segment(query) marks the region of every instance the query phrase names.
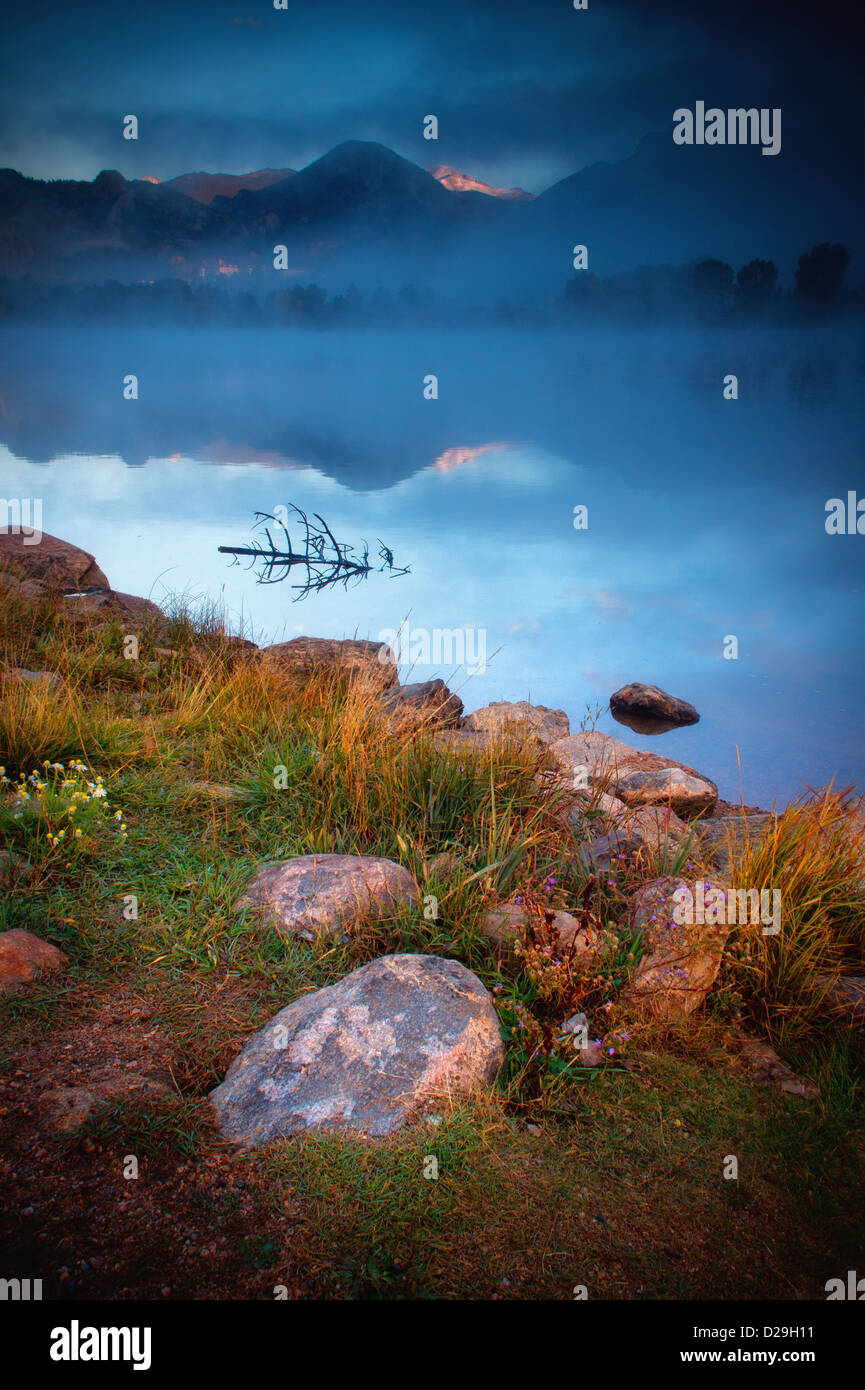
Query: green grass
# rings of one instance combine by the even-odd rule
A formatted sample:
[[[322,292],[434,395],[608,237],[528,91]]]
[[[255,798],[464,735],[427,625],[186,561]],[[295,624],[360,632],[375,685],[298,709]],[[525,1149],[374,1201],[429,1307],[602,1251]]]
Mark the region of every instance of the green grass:
[[[223,1150],[203,1100],[245,1038],[299,993],[329,984],[386,951],[430,952],[462,960],[493,990],[506,1044],[506,1062],[491,1096],[444,1105],[438,1126],[420,1124],[382,1145],[331,1134],[312,1135],[232,1160],[254,1194],[256,1221],[238,1240],[234,1256],[270,1297],[268,1279],[329,1297],[569,1296],[573,1283],[586,1283],[594,1297],[811,1295],[823,1248],[847,1249],[861,1231],[864,1061],[861,1042],[810,982],[815,974],[864,969],[865,899],[856,873],[854,813],[849,794],[814,794],[790,807],[770,833],[734,861],[736,883],[784,888],[784,929],[777,939],[736,927],[721,979],[706,1011],[686,1026],[663,1026],[630,1017],[621,995],[644,946],[627,924],[626,899],[642,878],[702,870],[692,839],[597,880],[577,861],[574,850],[598,817],[591,802],[578,813],[543,751],[512,738],[483,753],[445,751],[430,734],[392,736],[361,689],[330,676],[294,680],[242,655],[227,639],[217,610],[191,611],[178,601],[170,615],[170,639],[145,633],[139,663],[125,662],[119,630],[73,631],[48,604],[32,615],[10,603],[0,616],[0,665],[58,670],[64,680],[54,691],[2,681],[0,760],[12,782],[48,761],[83,760],[90,781],[103,777],[109,813],[86,810],[80,838],[51,839],[72,823],[57,796],[17,818],[9,796],[0,808],[1,840],[33,866],[0,905],[0,930],[18,925],[56,942],[70,957],[69,973],[4,1000],[0,1071],[13,1078],[21,1050],[73,1029],[86,998],[141,997],[172,1050],[176,1097],[110,1102],[61,1147],[80,1156],[85,1141],[115,1167],[118,1153],[139,1152],[158,1170],[180,1158],[201,1169]],[[290,940],[236,905],[257,863],[313,851],[384,855],[410,868],[422,889],[417,904],[353,925],[349,941]],[[568,908],[610,933],[610,946],[589,974],[544,972],[533,957],[500,955],[480,930],[484,910],[518,893],[538,907]],[[768,1038],[822,1093],[813,1105],[756,1088],[734,1068],[733,1029],[744,1021]],[[614,1051],[601,1069],[584,1068],[556,1041],[561,1022],[578,1008]],[[720,1177],[725,1154],[741,1158],[738,1182]],[[224,784],[239,794],[222,800],[194,783]],[[424,917],[422,895],[438,899],[436,919]],[[430,1156],[438,1162],[438,1179],[423,1177]],[[113,810],[120,809],[128,836],[118,835]],[[132,894],[138,915],[123,915]]]

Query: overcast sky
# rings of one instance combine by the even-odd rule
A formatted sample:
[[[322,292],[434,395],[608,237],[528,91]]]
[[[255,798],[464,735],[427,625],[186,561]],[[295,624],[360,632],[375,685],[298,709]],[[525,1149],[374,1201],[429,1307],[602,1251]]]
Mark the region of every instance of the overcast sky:
[[[625,158],[648,131],[671,129],[673,109],[703,99],[709,104],[775,106],[810,126],[831,160],[835,140],[849,140],[859,126],[852,7],[778,0],[589,0],[588,10],[575,11],[570,0],[327,0],[289,0],[285,12],[262,0],[155,0],[125,6],[114,0],[84,0],[76,5],[49,0],[5,20],[0,75],[0,164],[37,177],[93,178],[102,168],[117,168],[128,177],[170,177],[196,169],[238,173],[267,166],[300,168],[344,139],[377,139],[425,167],[445,162],[489,181],[536,192],[590,162]],[[122,117],[131,113],[141,121],[138,142],[122,139]],[[429,113],[439,117],[439,141],[422,139],[422,119]]]

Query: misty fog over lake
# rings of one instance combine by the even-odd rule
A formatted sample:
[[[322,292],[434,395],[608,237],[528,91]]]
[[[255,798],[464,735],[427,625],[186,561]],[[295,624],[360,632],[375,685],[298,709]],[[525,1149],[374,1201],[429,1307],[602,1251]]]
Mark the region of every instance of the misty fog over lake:
[[[417,665],[401,679],[445,678],[470,711],[492,700],[527,700],[567,710],[575,731],[588,707],[603,706],[597,728],[694,766],[716,781],[727,800],[742,795],[747,803],[785,803],[805,786],[864,781],[862,537],[826,534],[826,501],[865,488],[862,471],[864,350],[856,330],[672,331],[324,332],[151,330],[134,333],[8,328],[1,334],[6,373],[0,405],[0,495],[43,499],[43,529],[93,552],[115,589],[163,601],[168,591],[221,598],[259,643],[306,635],[377,637],[408,619],[411,631],[476,627],[486,632],[486,671]],[[217,552],[219,544],[247,544],[256,512],[293,504],[323,516],[340,541],[388,545],[407,576],[374,574],[361,584],[292,603],[291,581],[265,588]],[[631,680],[655,683],[696,705],[701,723],[649,739],[615,723],[606,707],[611,692]],[[723,399],[723,377],[738,375],[739,400]],[[126,374],[139,377],[139,400],[122,399]],[[724,638],[738,637],[738,660],[724,659]],[[424,399],[423,382],[437,376],[439,399]],[[574,507],[588,508],[588,528],[574,529]]]

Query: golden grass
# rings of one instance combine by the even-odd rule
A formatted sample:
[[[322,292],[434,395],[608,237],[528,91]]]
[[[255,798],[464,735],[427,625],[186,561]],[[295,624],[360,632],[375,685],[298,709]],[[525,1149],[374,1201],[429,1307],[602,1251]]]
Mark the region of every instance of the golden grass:
[[[758,1023],[783,1045],[794,1045],[827,1012],[826,985],[815,984],[815,977],[862,971],[865,962],[865,839],[857,802],[851,790],[828,789],[806,792],[787,807],[761,838],[731,844],[731,878],[734,886],[781,891],[781,931],[776,935],[764,935],[761,924],[735,925],[727,953],[728,969]]]

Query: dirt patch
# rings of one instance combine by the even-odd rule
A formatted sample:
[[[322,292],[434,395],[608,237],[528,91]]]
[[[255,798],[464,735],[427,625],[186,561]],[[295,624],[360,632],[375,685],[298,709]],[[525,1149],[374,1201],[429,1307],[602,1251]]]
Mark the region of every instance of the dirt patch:
[[[0,1240],[6,1267],[20,1277],[42,1278],[45,1299],[273,1298],[272,1285],[262,1273],[255,1243],[257,1200],[250,1194],[247,1174],[257,1160],[238,1159],[221,1144],[211,1126],[206,1100],[189,1098],[191,1068],[176,1040],[154,1021],[154,1003],[121,988],[99,998],[67,996],[70,1016],[39,1028],[37,1037],[16,1039],[15,1058],[0,1077]],[[55,1107],[49,1103],[59,1092],[96,1094],[99,1102],[82,1129],[66,1132],[51,1122]],[[175,1150],[195,1141],[197,1150],[191,1162]],[[269,1217],[268,1227],[280,1230],[280,1214]]]

